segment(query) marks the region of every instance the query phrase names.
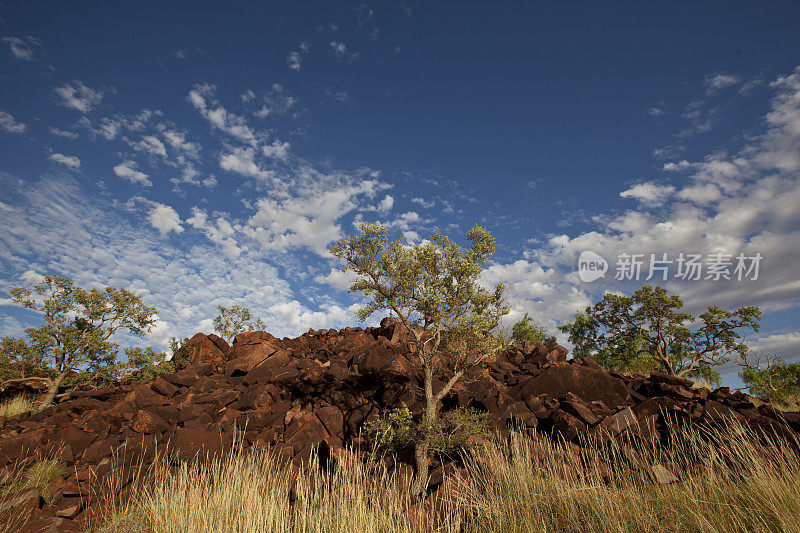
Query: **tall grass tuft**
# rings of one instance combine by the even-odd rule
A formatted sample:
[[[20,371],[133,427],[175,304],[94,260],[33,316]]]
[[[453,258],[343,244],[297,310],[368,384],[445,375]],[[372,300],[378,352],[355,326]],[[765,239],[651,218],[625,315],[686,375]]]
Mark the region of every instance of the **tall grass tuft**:
[[[34,412],[38,410],[39,402],[25,395],[19,395],[0,403],[0,417],[6,417],[18,415],[27,412]]]
[[[769,440],[734,422],[721,430],[675,425],[667,447],[656,442],[587,440],[580,454],[572,443],[554,443],[547,437],[513,433],[510,440],[497,439],[465,456],[466,475],[439,492],[443,497],[436,502],[415,503],[403,489],[409,480],[396,476],[380,459],[367,464],[354,460],[323,468],[314,456],[306,467],[281,466],[267,449],[237,450],[217,460],[175,465],[162,458],[132,483],[126,503],[114,506],[105,531],[122,531],[134,524],[158,532],[394,532],[426,531],[573,532],[683,531],[712,532],[753,531],[800,531],[800,457],[798,440]]]

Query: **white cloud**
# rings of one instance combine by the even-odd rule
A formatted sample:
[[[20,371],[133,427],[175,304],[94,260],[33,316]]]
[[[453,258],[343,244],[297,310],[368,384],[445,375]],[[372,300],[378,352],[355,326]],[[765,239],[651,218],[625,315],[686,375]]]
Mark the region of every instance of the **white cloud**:
[[[220,167],[224,170],[233,172],[261,180],[269,180],[273,178],[276,173],[272,170],[264,170],[255,160],[255,150],[249,147],[245,148],[237,147],[228,152],[220,155]]]
[[[236,303],[247,307],[270,324],[270,331],[278,336],[299,334],[298,330],[288,325],[281,316],[268,312],[270,306],[297,299],[288,283],[280,277],[274,263],[281,264],[282,258],[271,262],[269,257],[242,254],[238,257],[229,257],[216,245],[199,243],[179,248],[175,242],[154,236],[147,217],[135,218],[72,180],[60,178],[41,181],[34,186],[21,188],[14,217],[0,217],[0,273],[0,294],[17,285],[21,274],[32,281],[38,272],[63,274],[70,277],[81,287],[100,287],[108,285],[126,288],[143,297],[145,302],[158,310],[161,325],[144,341],[126,337],[118,339],[124,346],[137,343],[158,343],[165,348],[168,337],[192,336],[203,321],[216,315],[216,305]],[[339,315],[328,313],[332,320]]]
[[[0,111],[0,128],[9,133],[23,133],[26,129],[26,125],[22,123],[16,121],[14,117],[9,113],[5,111]]]
[[[663,170],[668,171],[680,171],[685,170],[692,167],[692,164],[685,160],[680,160],[682,161],[665,163],[663,166]]]
[[[113,168],[114,173],[119,177],[144,186],[152,186],[152,181],[150,180],[148,175],[135,169],[136,167],[136,163],[130,160],[126,160]]]
[[[316,329],[329,328],[332,323],[341,323],[352,319],[359,306],[355,304],[345,308],[335,305],[325,304],[321,305],[321,311],[311,311],[301,304],[295,300],[274,305],[269,308],[270,312],[280,317],[289,327],[302,331],[311,328]]]
[[[414,198],[412,198],[412,202],[417,204],[426,209],[433,208],[436,204],[435,200],[427,201],[424,198],[418,197]]]
[[[79,158],[75,156],[68,156],[63,154],[57,153],[52,153],[49,157],[52,161],[69,167],[75,169],[79,168],[81,166],[81,162]]]
[[[301,56],[299,52],[295,51],[290,51],[287,57],[287,62],[291,70],[298,71],[301,69]]]
[[[190,91],[188,97],[193,106],[200,112],[202,116],[214,126],[227,134],[240,140],[252,144],[256,144],[256,136],[243,117],[229,112],[216,101],[214,96],[216,90],[214,86],[209,84],[200,84]]]
[[[328,285],[342,291],[348,291],[352,284],[352,282],[358,277],[351,271],[342,272],[341,268],[332,268],[328,275],[318,275],[313,279],[318,283]]]
[[[226,256],[233,258],[239,257],[242,251],[235,238],[236,231],[232,225],[226,220],[222,216],[218,216],[216,222],[212,224],[208,221],[208,217],[206,211],[195,206],[192,210],[192,217],[186,220],[192,227],[202,230],[209,240],[221,246]]]
[[[86,113],[101,102],[103,96],[102,92],[93,89],[83,84],[81,81],[75,80],[74,82],[65,84],[54,89],[55,92],[60,99],[59,104],[76,110],[82,113]]]
[[[795,358],[800,355],[800,332],[794,331],[794,332],[770,334],[768,335],[760,335],[752,340],[748,338],[748,345],[753,352],[763,353],[767,354],[776,353],[786,359],[791,358]]]
[[[649,182],[643,182],[637,184],[630,188],[620,193],[620,197],[625,198],[631,198],[650,203],[663,201],[669,197],[675,190],[674,186],[666,185],[661,185]]]
[[[184,155],[192,159],[199,159],[201,146],[198,143],[187,141],[185,133],[174,130],[165,130],[162,134],[170,146]]]
[[[262,150],[263,154],[267,157],[284,161],[288,156],[288,151],[290,147],[290,143],[286,142],[281,143],[279,140],[275,140],[271,145],[263,145]]]
[[[148,153],[154,156],[166,157],[166,148],[163,142],[153,135],[146,135],[139,141],[132,144],[136,150]]]
[[[709,94],[721,89],[723,89],[738,84],[741,80],[738,76],[722,73],[717,73],[707,76],[704,81],[704,84],[707,88],[707,93]]]
[[[328,181],[328,187],[320,185],[300,196],[292,196],[281,200],[265,197],[256,202],[257,211],[247,222],[243,230],[246,234],[257,241],[266,249],[283,251],[292,248],[307,247],[321,256],[328,256],[327,245],[342,237],[341,228],[337,221],[340,217],[356,209],[358,196],[364,195],[373,196],[381,187],[376,180],[367,180],[353,184],[335,184],[335,177],[318,174],[310,169],[305,170],[311,177],[317,176],[320,182]]]
[[[383,199],[378,206],[378,210],[382,212],[386,212],[391,210],[393,206],[394,202],[394,198],[390,195],[386,195]]]
[[[182,233],[184,229],[181,224],[181,220],[177,212],[170,206],[158,203],[149,211],[148,219],[151,225],[158,230],[162,237],[167,235],[169,232]]]

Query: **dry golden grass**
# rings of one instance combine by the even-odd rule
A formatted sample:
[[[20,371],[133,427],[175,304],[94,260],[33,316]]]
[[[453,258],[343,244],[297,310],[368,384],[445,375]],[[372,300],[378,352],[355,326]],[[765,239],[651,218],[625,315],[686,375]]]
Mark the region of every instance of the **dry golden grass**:
[[[404,485],[382,466],[371,468],[355,461],[330,470],[320,469],[314,458],[306,471],[279,466],[267,450],[231,453],[206,465],[195,464],[172,467],[164,460],[134,482],[129,501],[112,505],[110,517],[102,532],[129,531],[132,526],[152,527],[155,532],[323,532],[492,531],[511,532],[548,531],[571,532],[686,531],[709,532],[756,531],[800,531],[800,458],[798,441],[762,443],[753,433],[733,423],[727,429],[709,432],[685,428],[677,431],[669,448],[647,444],[590,444],[590,452],[577,457],[570,444],[555,444],[544,437],[513,436],[510,442],[494,441],[465,458],[469,477],[454,485],[441,505],[415,505],[398,486]],[[657,479],[666,473],[661,464],[678,478],[674,483],[662,483]]]
[[[34,412],[38,410],[38,401],[23,395],[20,395],[0,403],[0,417],[4,417],[13,416],[27,412]]]

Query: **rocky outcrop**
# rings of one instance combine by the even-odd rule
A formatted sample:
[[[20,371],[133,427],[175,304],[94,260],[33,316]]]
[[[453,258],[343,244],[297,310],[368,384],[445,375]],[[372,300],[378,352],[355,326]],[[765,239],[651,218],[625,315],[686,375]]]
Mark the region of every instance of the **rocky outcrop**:
[[[239,334],[231,346],[217,336],[198,333],[189,342],[189,366],[146,383],[134,383],[77,392],[41,412],[0,419],[0,470],[43,456],[57,456],[69,465],[66,475],[53,480],[53,490],[62,497],[53,505],[46,505],[32,493],[21,493],[0,502],[0,509],[34,505],[37,520],[57,522],[64,531],[83,523],[91,514],[85,498],[94,484],[110,472],[113,457],[135,458],[146,464],[154,459],[157,446],[177,462],[218,454],[230,447],[236,430],[242,432],[244,447],[271,447],[281,458],[300,464],[318,446],[328,458],[342,455],[347,444],[358,445],[361,425],[404,403],[417,415],[424,407],[418,361],[406,341],[408,334],[396,320],[384,320],[378,328],[310,331],[300,337],[279,339],[263,331]],[[514,425],[528,431],[538,431],[579,444],[589,437],[608,439],[624,435],[649,439],[665,438],[670,429],[668,417],[703,423],[718,423],[732,417],[771,435],[787,435],[800,429],[800,413],[780,413],[767,406],[756,407],[744,393],[721,390],[693,389],[690,381],[664,375],[626,376],[605,370],[589,358],[567,360],[565,348],[528,342],[499,353],[486,367],[469,371],[444,400],[442,408],[473,407],[487,412],[494,428],[506,435]],[[435,388],[443,386],[450,374],[444,369],[436,378]]]

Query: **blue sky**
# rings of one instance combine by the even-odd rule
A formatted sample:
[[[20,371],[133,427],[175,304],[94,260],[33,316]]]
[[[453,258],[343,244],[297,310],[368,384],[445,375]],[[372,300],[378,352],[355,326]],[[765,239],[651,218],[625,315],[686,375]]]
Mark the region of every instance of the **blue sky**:
[[[528,311],[550,329],[609,291],[632,292],[646,280],[615,280],[613,270],[619,254],[702,254],[762,256],[758,279],[684,281],[671,276],[664,285],[682,295],[693,313],[715,303],[727,308],[759,304],[766,312],[762,332],[750,339],[758,351],[778,351],[791,361],[800,357],[799,311],[800,211],[800,6],[793,2],[753,3],[435,3],[255,2],[224,6],[204,2],[122,3],[4,2],[0,14],[0,334],[16,335],[38,320],[7,301],[7,290],[49,273],[67,274],[84,286],[113,284],[134,289],[160,310],[160,323],[146,341],[162,347],[168,338],[209,330],[217,305],[248,305],[278,335],[295,335],[310,328],[353,326],[356,300],[325,248],[364,220],[388,223],[394,237],[419,242],[437,229],[457,237],[479,222],[496,236],[499,249],[484,281],[509,285],[512,321]],[[577,275],[577,257],[587,249],[603,256],[611,266],[606,278],[584,283]]]

